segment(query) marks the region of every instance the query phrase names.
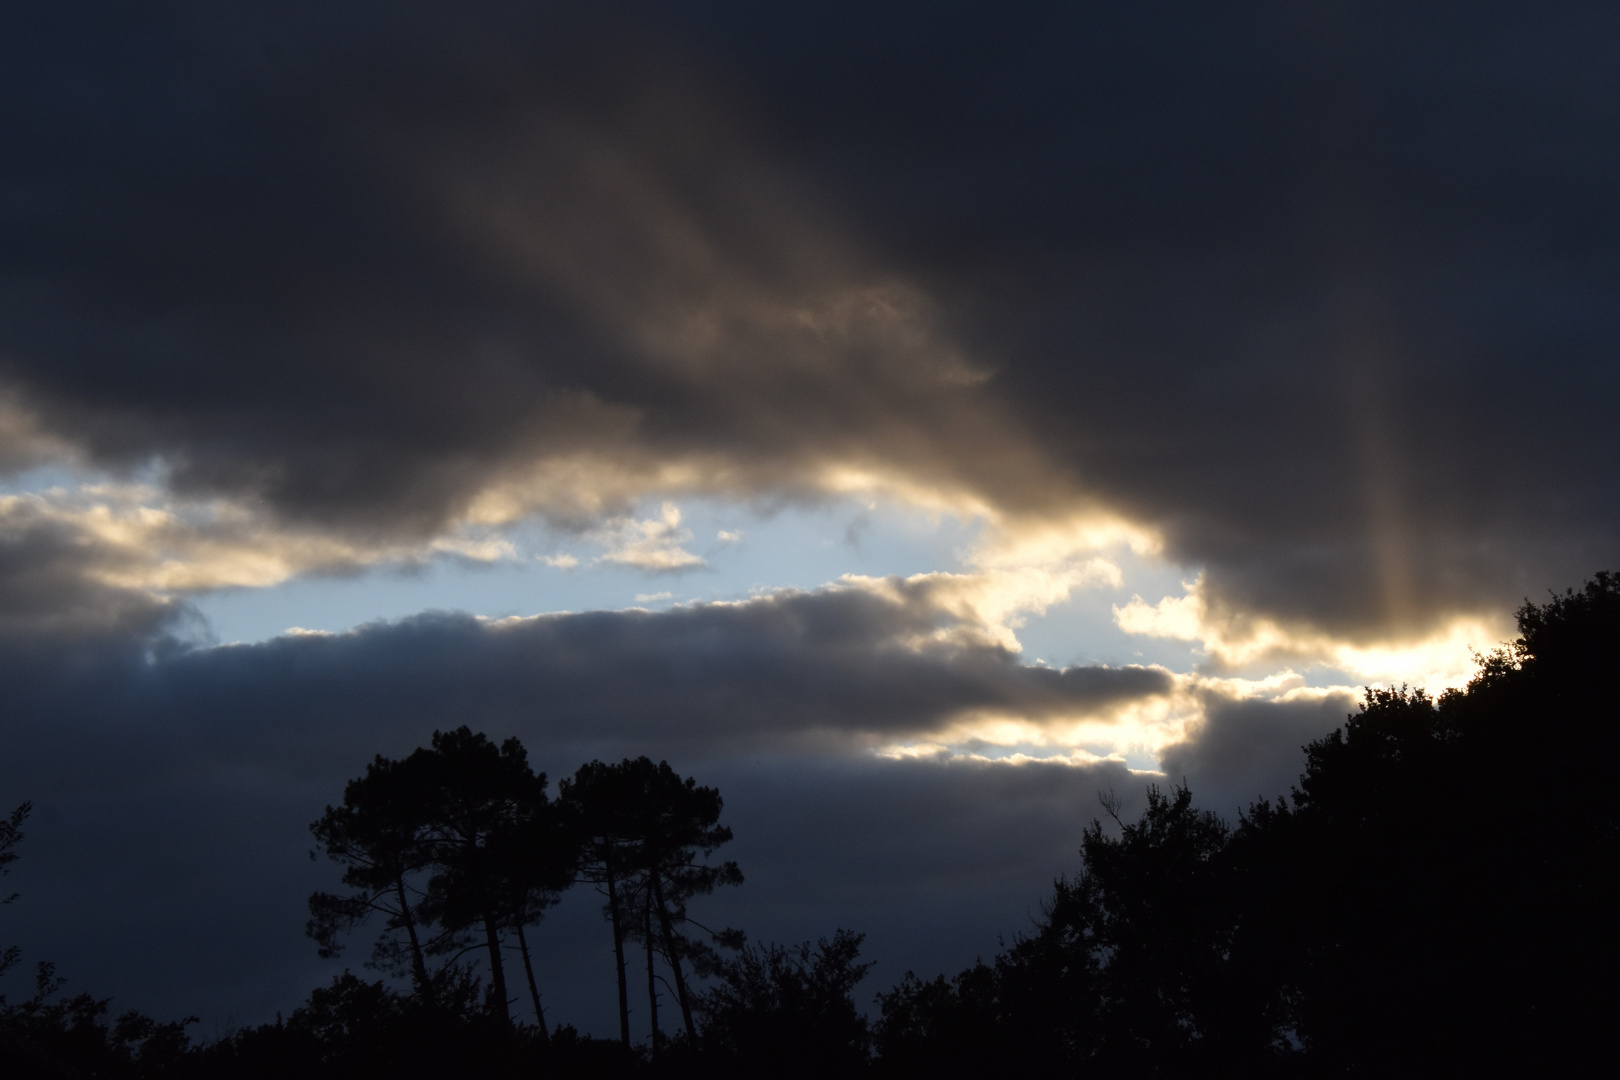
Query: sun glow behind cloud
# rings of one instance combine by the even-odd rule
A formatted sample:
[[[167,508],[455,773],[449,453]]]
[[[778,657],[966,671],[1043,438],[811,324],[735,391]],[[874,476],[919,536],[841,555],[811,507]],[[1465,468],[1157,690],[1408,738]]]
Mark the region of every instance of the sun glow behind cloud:
[[[943,748],[952,755],[983,755],[987,747],[1022,753],[993,755],[999,760],[1010,760],[1015,756],[1031,760],[1079,757],[1089,760],[1148,761],[1163,746],[1182,740],[1200,714],[1195,702],[1177,687],[1168,694],[1133,700],[1096,709],[1036,716],[974,711],[956,717],[952,723],[924,738],[926,743]],[[896,747],[885,747],[879,753],[894,753]]]
[[[1384,641],[1347,641],[1311,628],[1290,629],[1275,620],[1244,613],[1216,614],[1210,610],[1202,577],[1183,584],[1184,595],[1164,597],[1154,605],[1137,596],[1113,609],[1117,623],[1127,633],[1197,642],[1217,669],[1238,670],[1269,664],[1317,667],[1342,672],[1360,683],[1373,685],[1410,684],[1436,691],[1465,685],[1477,670],[1476,656],[1513,637],[1512,622],[1504,615],[1463,614],[1450,618],[1436,628],[1418,635],[1403,634]]]

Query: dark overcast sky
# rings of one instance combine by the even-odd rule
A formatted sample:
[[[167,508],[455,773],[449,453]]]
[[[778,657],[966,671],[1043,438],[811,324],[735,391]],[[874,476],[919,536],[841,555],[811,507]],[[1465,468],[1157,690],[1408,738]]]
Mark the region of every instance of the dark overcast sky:
[[[750,884],[723,902],[732,920],[783,938],[868,928],[881,982],[990,954],[1072,856],[1098,789],[1138,795],[1158,768],[1222,810],[1288,787],[1302,743],[1340,722],[1359,683],[1454,672],[1520,602],[1614,564],[1619,534],[1620,8],[1601,3],[657,4],[214,3],[10,5],[0,16],[0,797],[38,806],[1,931],[87,987],[148,1008],[255,1020],[292,1005],[326,970],[301,936],[303,895],[327,882],[303,857],[306,825],[375,752],[405,753],[443,725],[519,735],[555,778],[590,757],[650,753],[723,788]],[[708,573],[718,599],[518,619],[453,596],[408,619],[215,647],[209,605],[295,586],[339,590],[383,572],[482,563],[528,567],[525,615],[559,608],[545,582],[642,573],[649,598]],[[948,559],[806,587],[779,524],[806,506],[967,522],[977,539]],[[1018,646],[1087,595],[1115,640],[1191,642],[1199,658],[1046,668]],[[596,962],[593,913],[557,919],[553,992],[589,1028],[607,1001],[563,988]],[[767,573],[690,549],[692,505],[747,508],[762,524],[712,542],[778,552]],[[860,516],[825,540],[856,552],[874,517]],[[1148,564],[1188,583],[1179,597],[1135,575]]]

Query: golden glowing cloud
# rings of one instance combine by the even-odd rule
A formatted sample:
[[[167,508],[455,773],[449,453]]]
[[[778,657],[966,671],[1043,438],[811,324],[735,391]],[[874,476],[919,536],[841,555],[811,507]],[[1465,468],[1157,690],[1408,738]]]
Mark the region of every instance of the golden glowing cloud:
[[[1365,684],[1409,683],[1435,690],[1465,685],[1476,670],[1474,656],[1513,636],[1512,623],[1505,615],[1469,614],[1455,616],[1428,633],[1370,641],[1345,640],[1311,628],[1296,628],[1247,613],[1216,613],[1210,606],[1202,577],[1184,585],[1185,593],[1149,604],[1139,596],[1113,610],[1118,625],[1128,633],[1197,642],[1219,668],[1241,669],[1264,663],[1318,665],[1338,670]]]
[[[16,536],[29,529],[50,528],[80,555],[86,577],[100,585],[162,594],[193,593],[229,587],[270,587],[306,573],[356,568],[386,561],[410,561],[441,552],[486,563],[516,557],[512,545],[502,537],[455,533],[419,543],[364,543],[322,531],[289,529],[226,500],[187,501],[146,485],[97,484],[0,497],[0,531]]]
[[[596,558],[597,562],[617,564],[654,572],[690,569],[706,565],[702,558],[685,550],[682,546],[693,538],[692,531],[681,527],[681,512],[674,503],[665,501],[658,518],[637,520],[628,517],[610,520],[588,535],[593,540],[606,546],[608,550]]]

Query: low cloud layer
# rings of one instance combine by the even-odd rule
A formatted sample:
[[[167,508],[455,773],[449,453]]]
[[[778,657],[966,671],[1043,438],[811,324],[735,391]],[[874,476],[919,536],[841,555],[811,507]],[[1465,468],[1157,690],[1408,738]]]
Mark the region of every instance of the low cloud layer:
[[[51,687],[7,724],[16,738],[38,732],[14,759],[49,758],[57,738],[80,739],[111,715],[120,718],[105,738],[132,737],[153,747],[153,769],[170,750],[195,760],[178,768],[206,768],[211,754],[284,753],[318,731],[361,755],[476,718],[485,729],[522,734],[541,748],[591,746],[611,756],[648,745],[688,747],[687,753],[759,751],[809,745],[847,751],[927,736],[979,711],[1015,716],[1033,723],[1091,717],[1105,724],[1122,706],[1169,693],[1173,677],[1154,668],[1048,668],[1027,666],[993,643],[951,634],[961,618],[896,582],[894,590],[852,586],[653,612],[632,610],[487,621],[466,615],[433,613],[341,634],[293,634],[263,644],[187,650],[177,644],[150,660],[131,647],[110,653],[87,701],[62,692],[50,674],[14,669],[19,702],[42,676]]]

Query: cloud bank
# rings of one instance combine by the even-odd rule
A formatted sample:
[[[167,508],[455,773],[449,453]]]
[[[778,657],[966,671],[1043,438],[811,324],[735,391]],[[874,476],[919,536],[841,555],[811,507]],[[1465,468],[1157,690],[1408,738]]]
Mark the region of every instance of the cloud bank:
[[[1447,18],[1389,11],[1283,15],[1261,7],[1217,15],[1192,6],[1119,17],[1057,11],[1007,21],[897,9],[862,17],[863,40],[835,70],[811,59],[841,19],[780,11],[763,20],[722,3],[683,15],[630,4],[569,16],[495,2],[457,11],[355,5],[341,17],[294,5],[104,10],[96,20],[16,16],[5,34],[9,113],[0,332],[4,459],[158,468],[170,489],[373,554],[539,513],[584,529],[624,515],[637,498],[703,493],[758,500],[863,492],[994,520],[1013,537],[1063,521],[1122,520],[1159,539],[1168,558],[1204,569],[1210,603],[1358,642],[1422,633],[1588,571],[1615,549],[1615,450],[1604,402],[1613,396],[1615,171],[1592,86],[1609,86],[1608,19],[1583,5],[1497,11],[1461,39]]]

